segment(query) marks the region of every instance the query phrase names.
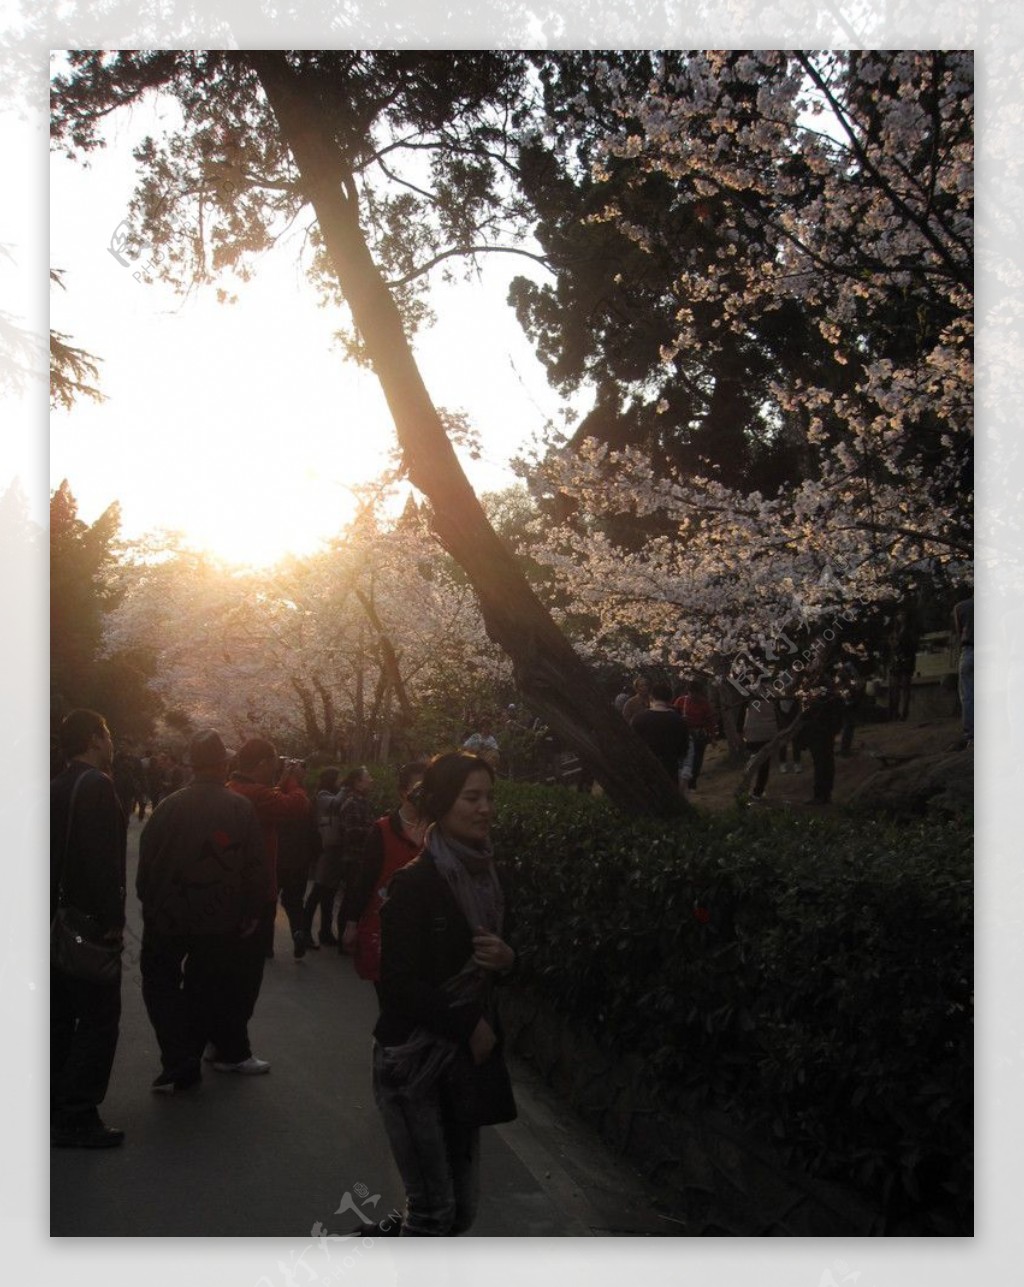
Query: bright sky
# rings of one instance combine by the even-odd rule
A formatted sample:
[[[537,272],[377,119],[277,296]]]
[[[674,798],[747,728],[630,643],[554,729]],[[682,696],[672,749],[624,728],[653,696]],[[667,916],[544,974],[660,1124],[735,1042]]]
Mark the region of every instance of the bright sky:
[[[353,511],[350,487],[379,475],[396,435],[377,378],[347,362],[331,336],[344,320],[335,310],[323,309],[297,264],[300,231],[260,262],[254,281],[238,287],[239,303],[218,305],[213,286],[184,300],[162,284],[146,285],[110,252],[112,234],[127,211],[136,172],[130,149],[155,124],[155,112],[141,109],[115,122],[106,148],[85,167],[53,154],[50,197],[51,265],[64,270],[65,287],[51,294],[51,325],[100,358],[100,386],[108,401],[98,405],[86,400],[51,416],[50,488],[68,478],[82,517],[91,522],[115,498],[122,504],[124,535],[133,536],[159,528],[181,529],[190,543],[234,560],[267,564],[287,551],[302,553],[336,533]],[[483,443],[483,460],[462,462],[479,493],[513,483],[507,460],[559,411],[559,403],[505,301],[508,283],[516,273],[543,273],[522,257],[495,255],[488,261],[483,284],[437,285],[430,298],[439,322],[417,339],[417,355],[435,404],[467,412]]]

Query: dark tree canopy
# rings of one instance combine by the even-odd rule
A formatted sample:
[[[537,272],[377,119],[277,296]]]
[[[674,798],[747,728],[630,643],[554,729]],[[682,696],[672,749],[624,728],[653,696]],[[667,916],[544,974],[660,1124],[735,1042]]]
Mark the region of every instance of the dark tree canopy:
[[[51,718],[57,722],[70,709],[83,706],[97,709],[106,716],[116,738],[143,738],[148,735],[161,703],[147,685],[153,673],[151,658],[138,649],[107,654],[103,650],[103,616],[116,605],[118,597],[112,577],[117,561],[116,542],[120,525],[120,509],[115,501],[91,526],[79,517],[77,503],[66,479],[50,498],[50,656]]]

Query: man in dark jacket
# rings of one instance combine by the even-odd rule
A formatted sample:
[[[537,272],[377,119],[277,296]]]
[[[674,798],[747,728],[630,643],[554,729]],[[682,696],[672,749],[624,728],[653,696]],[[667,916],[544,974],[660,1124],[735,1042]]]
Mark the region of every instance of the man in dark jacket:
[[[640,710],[630,721],[633,731],[646,743],[674,783],[678,786],[680,768],[685,758],[689,742],[689,736],[686,724],[680,712],[671,705],[671,690],[667,684],[657,682],[650,687],[651,703],[649,708]]]
[[[79,708],[64,718],[59,741],[68,765],[51,781],[50,826],[50,901],[51,921],[60,901],[91,917],[99,933],[120,942],[124,924],[127,822],[110,777],[113,754],[112,738],[102,714]],[[51,970],[50,1017],[51,1059],[51,1144],[58,1147],[104,1148],[122,1144],[125,1132],[104,1125],[97,1108],[105,1099],[118,1039],[121,1006],[120,977],[113,983],[96,983]]]
[[[208,728],[191,741],[189,756],[195,779],[190,784],[160,802],[142,832],[136,889],[142,905],[144,925],[141,964],[143,998],[159,1044],[163,1069],[151,1088],[164,1094],[187,1089],[201,1081],[200,1057],[207,1041],[215,1070],[248,1074],[268,1072],[269,1063],[253,1057],[248,1038],[248,982],[251,947],[268,884],[267,861],[258,819],[250,803],[225,787],[229,755],[217,731]]]
[[[843,721],[843,702],[833,688],[828,687],[807,693],[803,698],[804,722],[798,735],[800,747],[810,750],[813,767],[813,789],[812,804],[830,805],[835,776],[835,762],[834,743]]]

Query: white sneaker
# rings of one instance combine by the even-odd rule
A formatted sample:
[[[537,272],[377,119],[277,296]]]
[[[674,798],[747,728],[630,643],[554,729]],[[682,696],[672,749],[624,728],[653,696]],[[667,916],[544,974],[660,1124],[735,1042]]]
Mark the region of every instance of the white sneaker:
[[[791,771],[790,766],[788,762],[785,762],[780,765],[780,772],[783,774],[787,774]]]
[[[795,763],[792,768],[792,772],[796,774],[802,773],[803,769],[799,763]]]
[[[268,1073],[270,1069],[270,1063],[250,1055],[246,1060],[236,1063],[230,1063],[214,1060],[212,1066],[217,1071],[237,1073],[243,1075],[256,1075]]]

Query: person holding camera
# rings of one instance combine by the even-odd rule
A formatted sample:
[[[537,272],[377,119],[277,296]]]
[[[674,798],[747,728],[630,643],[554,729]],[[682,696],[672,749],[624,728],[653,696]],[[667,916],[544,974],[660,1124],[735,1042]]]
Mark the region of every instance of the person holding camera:
[[[251,1002],[254,1009],[261,985],[265,960],[273,957],[274,926],[279,889],[278,866],[278,825],[287,821],[305,819],[311,804],[302,783],[303,773],[300,761],[288,759],[279,762],[275,746],[267,738],[255,737],[243,743],[236,756],[236,767],[228,782],[229,789],[248,799],[255,809],[264,840],[269,881],[253,949]]]

